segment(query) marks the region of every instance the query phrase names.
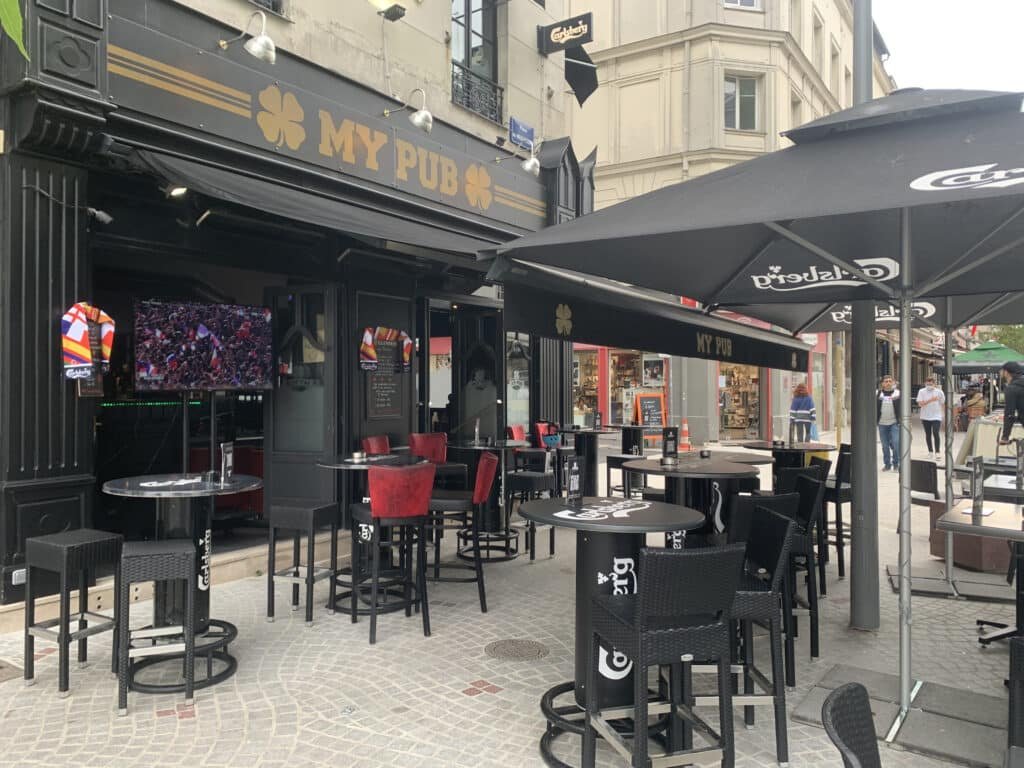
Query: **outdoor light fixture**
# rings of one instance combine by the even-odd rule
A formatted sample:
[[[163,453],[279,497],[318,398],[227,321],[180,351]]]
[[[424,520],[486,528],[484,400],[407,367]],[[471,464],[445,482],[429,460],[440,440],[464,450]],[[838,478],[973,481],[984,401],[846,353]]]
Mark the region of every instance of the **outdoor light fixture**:
[[[276,47],[273,41],[266,33],[267,20],[264,11],[255,11],[250,17],[245,26],[242,33],[236,37],[229,40],[221,39],[218,43],[221,50],[227,50],[230,45],[245,37],[252,20],[258,16],[262,22],[259,34],[250,38],[243,46],[248,53],[259,60],[274,64],[276,60]]]
[[[368,1],[378,9],[378,14],[384,19],[388,21],[395,22],[404,17],[406,13],[406,8],[402,5],[398,3],[394,3],[389,0],[370,0]]]
[[[411,92],[407,101],[397,109],[385,109],[383,113],[384,117],[389,117],[390,115],[410,108],[410,102],[413,95],[418,91],[423,97],[421,108],[412,112],[409,116],[409,121],[417,128],[427,133],[431,133],[433,122],[433,116],[426,108],[426,98],[425,91],[420,88],[416,88]]]
[[[535,176],[538,176],[540,172],[540,163],[536,156],[536,145],[532,142],[529,143],[530,156],[521,162],[520,166],[522,170]],[[504,157],[496,157],[494,162],[499,164],[504,161],[513,157],[518,159],[519,155],[514,154]]]
[[[180,199],[186,195],[188,191],[188,187],[181,185],[175,185],[170,184],[160,187],[160,189],[165,195],[168,198]]]
[[[110,214],[103,210],[90,207],[86,207],[86,211],[87,215],[95,219],[100,224],[107,225],[113,222],[113,218]]]

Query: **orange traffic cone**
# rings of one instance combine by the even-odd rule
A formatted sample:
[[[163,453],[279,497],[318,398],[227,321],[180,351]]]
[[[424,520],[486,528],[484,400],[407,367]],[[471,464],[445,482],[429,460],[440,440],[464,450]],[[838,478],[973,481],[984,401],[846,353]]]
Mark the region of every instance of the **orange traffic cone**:
[[[683,418],[681,424],[681,434],[679,444],[679,451],[691,451],[692,447],[690,440],[688,422],[687,418]]]

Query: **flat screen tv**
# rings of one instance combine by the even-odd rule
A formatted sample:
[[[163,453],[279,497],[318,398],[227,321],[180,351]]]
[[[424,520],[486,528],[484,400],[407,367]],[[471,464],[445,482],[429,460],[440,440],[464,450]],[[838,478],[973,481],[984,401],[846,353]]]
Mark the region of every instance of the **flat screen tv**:
[[[273,354],[271,312],[268,308],[222,304],[185,303],[147,300],[136,302],[134,316],[135,388],[139,392],[246,390],[265,390],[272,388]]]

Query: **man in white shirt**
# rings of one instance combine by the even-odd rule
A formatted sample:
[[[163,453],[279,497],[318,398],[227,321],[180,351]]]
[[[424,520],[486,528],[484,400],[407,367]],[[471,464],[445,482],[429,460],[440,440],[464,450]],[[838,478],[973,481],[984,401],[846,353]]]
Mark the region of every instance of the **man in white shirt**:
[[[916,400],[920,409],[920,417],[925,433],[929,457],[930,459],[934,453],[934,460],[941,461],[940,429],[943,417],[945,405],[945,395],[936,385],[934,377],[929,377],[924,386],[919,390]]]

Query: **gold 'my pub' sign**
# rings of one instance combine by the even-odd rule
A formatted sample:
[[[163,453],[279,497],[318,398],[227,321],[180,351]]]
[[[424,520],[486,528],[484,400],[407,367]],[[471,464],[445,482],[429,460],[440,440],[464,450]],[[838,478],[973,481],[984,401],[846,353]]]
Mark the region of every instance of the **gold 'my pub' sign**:
[[[406,128],[407,120],[387,120],[380,116],[386,106],[394,106],[381,95],[379,115],[368,114],[322,96],[339,80],[301,62],[278,60],[276,69],[305,83],[308,89],[269,77],[218,53],[203,52],[123,18],[112,18],[107,59],[111,98],[116,105],[335,171],[395,188],[416,196],[534,230],[547,218],[541,183],[430,139],[420,132]]]

